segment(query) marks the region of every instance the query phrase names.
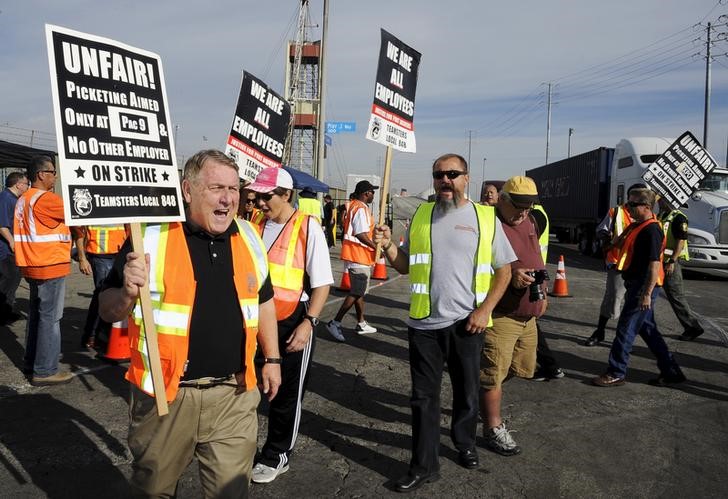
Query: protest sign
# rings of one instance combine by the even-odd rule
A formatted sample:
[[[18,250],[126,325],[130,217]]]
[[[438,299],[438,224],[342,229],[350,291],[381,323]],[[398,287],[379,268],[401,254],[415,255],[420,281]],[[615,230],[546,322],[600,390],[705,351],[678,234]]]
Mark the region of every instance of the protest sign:
[[[382,29],[380,51],[372,109],[366,138],[404,152],[416,153],[416,147],[413,118],[414,114],[417,77],[421,54]]]
[[[700,144],[693,134],[688,131],[682,135],[656,160],[651,164],[642,176],[647,185],[669,203],[673,209],[677,209],[687,201],[707,174],[717,167],[717,163]]]
[[[291,105],[261,80],[244,70],[243,74],[241,88],[225,152],[236,161],[240,169],[239,174],[243,180],[253,181],[259,172],[265,167],[280,167],[283,159],[285,141],[290,122]]]
[[[172,136],[169,132],[170,120],[162,65],[159,55],[112,40],[46,24],[46,33],[58,148],[62,195],[64,200],[66,225],[77,225],[175,221],[184,219],[180,186]]]

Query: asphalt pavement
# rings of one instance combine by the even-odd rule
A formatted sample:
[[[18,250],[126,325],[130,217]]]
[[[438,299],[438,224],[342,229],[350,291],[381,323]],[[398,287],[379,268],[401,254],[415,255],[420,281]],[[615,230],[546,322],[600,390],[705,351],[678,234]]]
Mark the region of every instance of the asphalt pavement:
[[[707,332],[693,343],[676,340],[682,331],[665,298],[658,299],[656,315],[659,326],[689,380],[678,388],[657,388],[646,383],[658,373],[655,361],[641,339],[635,342],[627,382],[623,387],[597,388],[589,380],[604,371],[610,344],[589,348],[581,344],[594,328],[605,280],[598,260],[578,255],[571,246],[551,245],[549,270],[554,277],[557,255],[564,253],[571,298],[552,298],[541,325],[567,377],[546,382],[515,379],[504,384],[503,413],[523,453],[505,458],[486,450],[479,436],[480,468],[471,471],[460,467],[450,438],[451,390],[447,373],[443,376],[440,461],[442,478],[409,495],[420,497],[576,497],[724,497],[728,486],[725,464],[728,460],[728,347],[727,278],[719,273],[690,272],[684,284],[690,304],[700,315]],[[407,471],[410,452],[409,378],[406,319],[409,297],[407,279],[388,268],[388,281],[376,281],[367,299],[366,317],[380,332],[363,336],[355,335],[353,311],[344,321],[346,343],[335,342],[321,325],[296,446],[289,471],[270,484],[251,486],[251,497],[370,497],[393,496],[392,482]],[[76,272],[68,280],[63,328],[63,366],[77,374],[70,384],[58,387],[32,388],[22,373],[25,320],[0,329],[0,497],[127,497],[131,460],[126,444],[128,387],[123,379],[124,365],[106,364],[78,346],[92,287],[91,279]],[[201,491],[194,461],[180,480],[178,498],[200,497]],[[333,291],[321,319],[331,319],[344,297],[341,292]],[[18,295],[19,308],[27,307],[27,285],[23,283]],[[342,264],[334,257],[335,280],[339,282]],[[264,439],[267,418],[260,416],[260,440]],[[613,339],[615,322],[610,322],[606,340]]]

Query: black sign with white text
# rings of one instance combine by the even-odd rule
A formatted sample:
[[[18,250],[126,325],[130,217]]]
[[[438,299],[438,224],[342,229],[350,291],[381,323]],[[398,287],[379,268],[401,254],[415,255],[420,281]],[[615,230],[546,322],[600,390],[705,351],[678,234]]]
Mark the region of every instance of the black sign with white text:
[[[172,221],[184,219],[177,167],[173,144],[161,61],[156,54],[115,41],[46,24],[46,33],[54,106],[63,196],[65,200],[66,220],[67,225]],[[112,207],[105,202],[115,191],[124,192],[117,197],[137,199]]]
[[[290,122],[291,105],[261,80],[249,73],[244,71],[237,105],[225,152],[236,161],[240,169],[239,174],[242,179],[252,181],[264,167],[281,167],[283,158],[285,141]]]
[[[701,145],[692,133],[686,131],[656,160],[650,165],[642,177],[650,188],[665,199],[671,205],[673,209],[677,209],[687,201],[707,174],[717,167],[717,163]]]
[[[382,29],[380,50],[372,109],[366,138],[405,152],[416,152],[414,125],[415,98],[418,72],[421,54],[386,31]]]

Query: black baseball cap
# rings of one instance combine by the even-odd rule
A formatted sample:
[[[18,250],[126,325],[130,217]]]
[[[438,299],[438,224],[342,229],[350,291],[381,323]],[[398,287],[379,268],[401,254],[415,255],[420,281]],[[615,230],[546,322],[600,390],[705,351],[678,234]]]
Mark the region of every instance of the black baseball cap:
[[[362,180],[356,184],[354,194],[358,196],[363,193],[371,190],[375,190],[379,189],[379,186],[373,186],[370,182],[366,180]]]

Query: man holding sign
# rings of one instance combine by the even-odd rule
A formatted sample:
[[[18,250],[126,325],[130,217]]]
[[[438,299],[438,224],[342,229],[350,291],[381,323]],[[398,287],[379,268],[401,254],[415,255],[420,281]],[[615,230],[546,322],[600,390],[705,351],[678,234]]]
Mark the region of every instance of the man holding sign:
[[[263,392],[271,399],[276,395],[281,379],[275,308],[264,247],[254,227],[246,221],[234,221],[239,201],[238,166],[220,151],[206,150],[193,156],[186,162],[181,190],[188,205],[187,222],[147,225],[142,228],[146,256],[130,251],[129,242],[121,250],[100,297],[100,316],[110,323],[129,317],[131,361],[126,377],[131,383],[129,446],[134,458],[132,484],[135,493],[147,496],[174,496],[178,479],[195,456],[199,461],[201,481],[206,497],[246,497],[257,440],[257,407],[259,402],[253,358],[259,343],[265,362],[261,371]],[[154,300],[154,318],[157,329],[166,397],[170,403],[168,416],[157,417],[147,355],[148,349],[137,301],[140,289],[147,281]]]

